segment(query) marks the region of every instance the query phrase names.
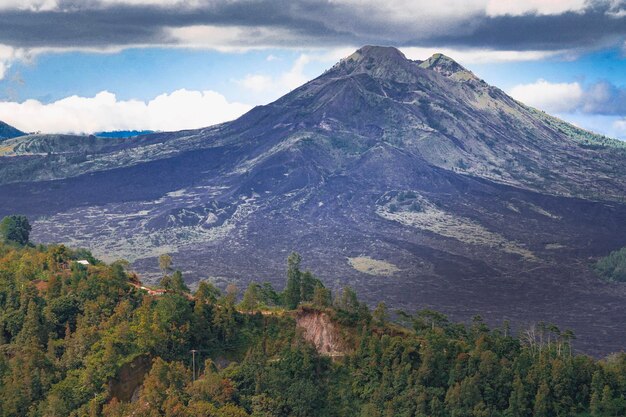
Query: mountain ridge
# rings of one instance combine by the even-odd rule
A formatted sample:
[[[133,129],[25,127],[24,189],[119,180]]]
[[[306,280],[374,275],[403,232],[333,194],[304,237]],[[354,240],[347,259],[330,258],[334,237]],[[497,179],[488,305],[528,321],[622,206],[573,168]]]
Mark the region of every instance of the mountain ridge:
[[[11,126],[4,122],[0,121],[0,141],[26,135],[27,134]]]

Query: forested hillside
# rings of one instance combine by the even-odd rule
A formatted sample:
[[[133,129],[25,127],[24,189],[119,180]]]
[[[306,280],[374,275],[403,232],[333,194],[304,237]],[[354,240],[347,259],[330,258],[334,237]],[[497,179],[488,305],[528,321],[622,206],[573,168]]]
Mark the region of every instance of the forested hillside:
[[[180,272],[171,272],[167,257],[162,258],[162,291],[145,290],[122,261],[107,265],[95,260],[89,252],[58,246],[23,246],[0,243],[0,417],[15,416],[408,416],[457,417],[468,416],[537,417],[560,416],[622,416],[626,414],[626,354],[614,355],[601,360],[574,354],[575,340],[571,333],[540,323],[521,332],[518,338],[506,325],[490,330],[478,316],[469,325],[451,323],[441,314],[427,310],[392,315],[381,302],[372,313],[349,288],[334,296],[309,272],[301,271],[299,255],[288,258],[286,291],[277,293],[270,285],[251,285],[241,296],[233,285],[224,294],[205,280],[192,295],[188,293]],[[327,315],[345,341],[340,353],[330,357],[322,355],[305,339],[296,325],[297,315],[313,311]]]

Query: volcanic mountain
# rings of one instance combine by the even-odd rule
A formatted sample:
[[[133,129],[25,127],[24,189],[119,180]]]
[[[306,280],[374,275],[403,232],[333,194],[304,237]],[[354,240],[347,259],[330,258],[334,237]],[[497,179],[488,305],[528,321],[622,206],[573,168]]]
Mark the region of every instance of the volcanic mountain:
[[[605,353],[626,348],[626,287],[600,281],[589,268],[594,258],[626,245],[626,149],[621,142],[592,134],[512,99],[451,59],[439,53],[424,61],[410,61],[396,48],[367,46],[347,57],[315,79],[270,104],[257,107],[235,121],[203,129],[126,138],[106,138],[59,135],[35,135],[4,141],[0,153],[0,215],[23,212],[34,220],[33,240],[87,247],[104,259],[127,258],[144,277],[158,278],[156,256],[167,251],[191,283],[208,277],[220,285],[268,280],[282,287],[286,256],[298,250],[309,267],[334,288],[350,284],[368,301],[384,300],[389,306],[410,310],[431,307],[463,320],[479,314],[491,322],[509,319],[519,327],[543,320],[577,332],[579,348],[591,353]]]

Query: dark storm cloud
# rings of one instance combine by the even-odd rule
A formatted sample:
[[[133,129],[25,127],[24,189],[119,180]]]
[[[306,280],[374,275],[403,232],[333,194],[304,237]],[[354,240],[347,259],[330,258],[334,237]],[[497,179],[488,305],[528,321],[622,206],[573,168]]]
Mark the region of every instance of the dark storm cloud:
[[[89,47],[100,48],[129,45],[165,45],[178,43],[165,28],[179,28],[194,25],[236,26],[250,29],[249,34],[258,28],[281,30],[282,37],[273,37],[269,40],[253,36],[241,36],[232,46],[255,46],[267,43],[271,46],[317,46],[374,44],[394,44],[398,46],[427,45],[524,50],[552,50],[601,47],[622,42],[626,37],[626,16],[616,14],[615,2],[601,1],[592,2],[583,12],[569,12],[557,15],[488,16],[483,12],[472,11],[463,16],[439,17],[436,21],[417,15],[413,18],[395,19],[377,11],[344,3],[319,0],[294,1],[290,0],[256,0],[229,2],[210,2],[203,6],[136,6],[126,5],[106,6],[94,1],[61,0],[56,11],[0,11],[0,43],[16,47]]]
[[[623,40],[626,35],[626,18],[608,14],[606,9],[596,8],[587,10],[583,13],[568,12],[560,15],[550,16],[535,16],[531,15],[515,16],[501,16],[490,18],[483,18],[480,24],[470,33],[460,38],[452,34],[445,34],[427,39],[430,44],[450,44],[470,46],[487,46],[497,49],[552,50],[601,46],[606,46]]]
[[[288,29],[298,38],[319,39],[320,44],[329,44],[346,41],[352,35],[339,30],[334,30],[323,23],[314,19],[300,17],[299,13],[306,14],[289,0],[267,1],[257,1],[214,5],[201,8],[141,6],[119,6],[90,9],[74,7],[66,1],[63,10],[38,12],[22,11],[8,11],[0,12],[0,43],[18,47],[103,47],[119,45],[144,44],[167,44],[176,42],[163,29],[167,27],[183,27],[195,25],[240,26],[251,28],[262,27]],[[242,45],[255,44],[256,39],[241,39]],[[293,40],[285,39],[282,44],[289,45]],[[317,10],[322,3],[312,2]]]

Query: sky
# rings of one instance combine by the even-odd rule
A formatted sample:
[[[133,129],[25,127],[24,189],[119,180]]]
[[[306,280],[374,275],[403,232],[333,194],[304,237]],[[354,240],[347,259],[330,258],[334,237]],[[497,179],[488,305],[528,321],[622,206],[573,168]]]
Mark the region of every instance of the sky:
[[[176,130],[202,127],[234,119],[255,106],[272,101],[316,76],[365,44],[397,46],[410,59],[426,59],[435,52],[445,53],[491,84],[497,86],[519,100],[595,132],[626,140],[626,0],[298,0],[0,0],[0,119],[26,132],[83,133],[117,130]]]

